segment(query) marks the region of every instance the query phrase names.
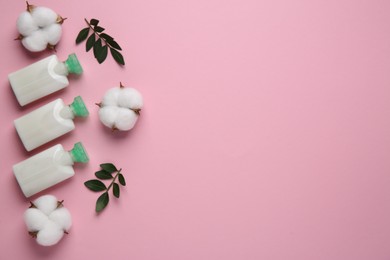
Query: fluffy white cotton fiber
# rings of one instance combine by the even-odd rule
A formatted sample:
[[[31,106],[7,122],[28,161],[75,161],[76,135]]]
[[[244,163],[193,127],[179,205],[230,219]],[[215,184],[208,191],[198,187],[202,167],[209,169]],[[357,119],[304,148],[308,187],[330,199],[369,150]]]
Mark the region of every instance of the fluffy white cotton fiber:
[[[119,111],[120,108],[115,106],[110,105],[110,106],[101,107],[99,110],[99,117],[102,123],[106,126],[112,128],[116,121],[117,115]]]
[[[45,7],[37,6],[39,7],[35,7],[31,12],[31,15],[34,21],[39,27],[43,28],[51,25],[52,24],[56,23],[57,18],[58,16],[52,9]]]
[[[38,52],[43,50],[47,48],[47,42],[45,33],[41,30],[37,30],[30,34],[29,37],[24,37],[22,40],[22,45],[28,50],[32,52]]]
[[[49,220],[46,224],[44,228],[40,230],[37,234],[37,243],[43,246],[51,246],[56,244],[60,241],[64,234],[64,232],[61,227],[54,222]]]
[[[60,241],[64,234],[66,232],[71,228],[72,222],[71,216],[68,210],[62,206],[62,202],[58,202],[55,196],[49,195],[44,195],[32,202],[32,206],[25,211],[24,218],[28,231],[33,234],[36,239],[37,243],[43,246],[49,246],[57,244]]]
[[[37,25],[34,21],[30,13],[26,11],[20,14],[17,20],[17,28],[20,34],[23,35],[29,35],[35,31],[38,30],[38,26]]]
[[[139,113],[143,106],[143,100],[142,96],[136,89],[132,88],[128,88],[121,85],[120,87],[115,87],[108,90],[105,94],[100,104],[99,115],[100,121],[106,126],[114,130],[128,131],[133,128],[139,116]]]
[[[49,47],[53,48],[59,41],[61,37],[62,33],[62,29],[61,24],[64,20],[52,10],[46,7],[37,7],[30,5],[27,6],[27,11],[22,12],[19,16],[17,20],[17,28],[20,34],[18,39],[22,39],[22,45],[28,50],[32,52],[37,52],[42,51]]]
[[[38,209],[48,216],[57,208],[58,202],[57,198],[51,195],[45,195],[36,199],[33,203],[36,207]]]
[[[30,208],[28,209],[27,209],[24,215],[24,218],[28,231],[32,231],[33,232],[41,230],[49,219],[47,215],[45,214],[40,210],[36,208]]]
[[[48,26],[43,29],[43,33],[45,34],[45,38],[48,44],[55,45],[58,43],[61,37],[62,31],[62,26],[56,23],[55,23]]]
[[[133,111],[129,109],[125,108],[121,108],[118,113],[117,116],[116,122],[115,123],[116,127],[120,130],[125,131],[129,130],[133,128],[138,118],[138,115]]]
[[[72,221],[70,213],[66,208],[62,207],[60,207],[52,212],[49,216],[49,219],[55,223],[64,230],[66,231],[69,230],[72,224]]]
[[[143,101],[142,96],[136,89],[132,88],[123,88],[118,98],[118,106],[133,109],[141,109],[143,105]]]
[[[118,102],[119,96],[121,93],[121,91],[118,91],[118,87],[115,87],[108,90],[103,97],[102,104],[104,106],[118,106]]]

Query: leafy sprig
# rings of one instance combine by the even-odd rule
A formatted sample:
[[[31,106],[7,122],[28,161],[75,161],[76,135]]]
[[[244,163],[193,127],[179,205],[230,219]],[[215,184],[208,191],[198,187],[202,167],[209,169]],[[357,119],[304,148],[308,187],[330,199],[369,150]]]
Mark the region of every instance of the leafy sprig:
[[[103,63],[106,59],[108,54],[108,48],[110,51],[111,55],[117,63],[121,65],[125,65],[124,57],[120,52],[122,49],[119,44],[115,41],[113,37],[104,32],[106,28],[99,26],[99,20],[95,19],[91,19],[89,22],[86,18],[85,21],[88,26],[80,31],[76,39],[76,44],[80,43],[87,39],[86,44],[86,51],[89,52],[92,48],[95,57],[99,64]],[[93,32],[90,34],[91,30]]]
[[[109,201],[109,192],[112,187],[113,194],[116,198],[120,198],[120,188],[119,184],[125,187],[126,183],[125,178],[121,172],[122,168],[118,170],[114,164],[110,163],[104,163],[100,164],[101,170],[95,172],[95,176],[99,179],[94,179],[86,181],[84,184],[90,190],[95,192],[99,192],[104,191],[97,199],[95,208],[96,212],[100,212],[108,205]],[[112,180],[108,187],[100,180],[108,180],[110,179]]]

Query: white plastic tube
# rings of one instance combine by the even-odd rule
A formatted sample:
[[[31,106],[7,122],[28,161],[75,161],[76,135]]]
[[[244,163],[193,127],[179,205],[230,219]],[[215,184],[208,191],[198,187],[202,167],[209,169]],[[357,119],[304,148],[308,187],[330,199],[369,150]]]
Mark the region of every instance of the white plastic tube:
[[[23,193],[27,198],[52,186],[61,182],[71,177],[75,174],[73,167],[74,162],[78,162],[85,163],[89,161],[88,155],[81,143],[76,143],[73,149],[69,152],[65,150],[62,145],[58,144],[31,157],[23,161],[18,163],[13,166],[13,171],[19,185]]]
[[[88,111],[83,101],[79,95],[74,100],[72,104],[66,105],[62,99],[57,99],[23,116],[13,121],[18,134],[23,144],[27,151],[30,151],[40,146],[73,130],[75,126],[73,121],[74,117],[79,116],[83,117],[88,116]]]
[[[8,78],[11,86],[20,105],[23,106],[68,86],[69,82],[67,77],[69,73],[80,74],[82,73],[82,68],[75,54],[71,54],[65,62],[61,62],[55,54],[48,57],[19,70],[9,74]]]

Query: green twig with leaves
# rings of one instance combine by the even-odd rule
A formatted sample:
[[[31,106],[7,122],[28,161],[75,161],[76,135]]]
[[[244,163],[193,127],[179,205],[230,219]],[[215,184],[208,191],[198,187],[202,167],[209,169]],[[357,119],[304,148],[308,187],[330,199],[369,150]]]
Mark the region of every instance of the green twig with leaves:
[[[95,176],[99,179],[93,179],[85,182],[84,185],[92,191],[98,192],[105,191],[99,197],[96,202],[96,206],[95,208],[96,212],[100,212],[108,205],[109,201],[109,192],[112,187],[113,194],[116,198],[120,198],[120,188],[119,184],[126,186],[126,182],[124,177],[122,173],[121,174],[122,169],[117,170],[116,166],[111,163],[103,163],[105,164],[100,164],[101,170],[95,172]],[[100,180],[112,180],[108,187]]]
[[[104,32],[106,28],[99,26],[99,20],[95,19],[91,19],[89,22],[86,18],[85,21],[88,26],[80,31],[76,39],[76,44],[80,43],[87,39],[86,44],[86,50],[87,52],[93,49],[94,56],[100,65],[102,63],[106,60],[108,53],[109,48],[112,56],[117,63],[121,65],[125,65],[125,62],[123,56],[120,52],[122,49],[119,44],[115,41],[113,37]],[[92,34],[89,33],[92,31]]]

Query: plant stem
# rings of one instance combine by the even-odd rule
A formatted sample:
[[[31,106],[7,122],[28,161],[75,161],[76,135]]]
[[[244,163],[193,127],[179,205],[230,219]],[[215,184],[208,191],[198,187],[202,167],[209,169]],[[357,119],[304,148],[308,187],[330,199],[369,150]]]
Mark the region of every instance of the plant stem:
[[[105,39],[100,36],[100,33],[96,32],[92,26],[85,17],[84,19],[90,29],[92,29],[92,30],[96,36],[100,39],[104,41],[105,45],[107,45],[110,49],[114,48],[105,40],[107,39]]]
[[[121,172],[122,169],[119,169],[113,179],[109,186],[107,187],[106,191],[108,192],[114,183],[116,179]]]

